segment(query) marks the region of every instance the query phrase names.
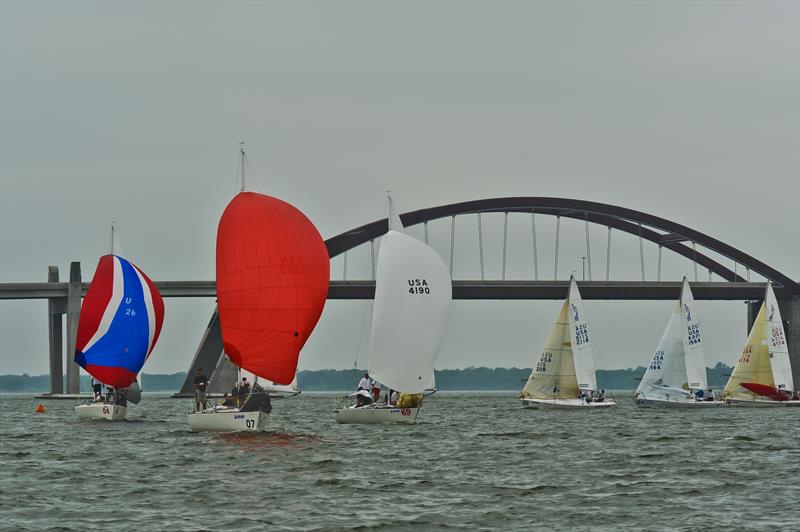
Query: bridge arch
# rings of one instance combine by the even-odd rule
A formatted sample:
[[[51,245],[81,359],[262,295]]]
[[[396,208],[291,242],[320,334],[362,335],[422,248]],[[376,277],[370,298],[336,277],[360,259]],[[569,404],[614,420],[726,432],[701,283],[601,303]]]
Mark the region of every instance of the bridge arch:
[[[583,220],[622,231],[642,238],[671,250],[691,260],[724,279],[735,282],[742,282],[747,280],[712,258],[683,243],[690,242],[702,246],[755,272],[791,293],[800,293],[800,285],[789,277],[746,253],[706,234],[678,223],[647,213],[613,205],[583,200],[547,197],[506,197],[467,201],[412,211],[400,215],[401,221],[407,227],[439,219],[461,215],[483,213],[535,213]],[[333,258],[342,253],[383,235],[388,229],[387,219],[383,218],[332,237],[326,240],[329,256]]]

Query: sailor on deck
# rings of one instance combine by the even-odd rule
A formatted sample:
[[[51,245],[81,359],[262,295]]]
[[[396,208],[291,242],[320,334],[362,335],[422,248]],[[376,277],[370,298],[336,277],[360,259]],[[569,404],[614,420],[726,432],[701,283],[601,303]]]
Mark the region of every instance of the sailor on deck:
[[[364,375],[358,384],[357,391],[365,390],[371,393],[371,380],[368,373],[365,371]]]
[[[195,391],[195,407],[198,412],[207,407],[207,401],[206,390],[208,382],[208,378],[205,376],[201,367],[199,367],[193,380],[193,384]]]

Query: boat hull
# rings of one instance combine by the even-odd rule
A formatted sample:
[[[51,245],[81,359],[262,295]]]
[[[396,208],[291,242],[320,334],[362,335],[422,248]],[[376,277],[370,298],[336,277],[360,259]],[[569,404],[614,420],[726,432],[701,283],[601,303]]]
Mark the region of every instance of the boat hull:
[[[93,420],[106,420],[113,421],[122,420],[126,417],[127,408],[121,405],[100,403],[86,403],[88,404],[77,405],[75,409],[78,419]]]
[[[256,432],[265,430],[268,414],[259,410],[257,411],[240,412],[236,409],[211,411],[191,413],[188,417],[190,427],[193,432]]]
[[[636,406],[646,408],[650,407],[659,408],[682,409],[692,409],[723,406],[726,404],[722,401],[680,401],[660,399],[643,398],[639,397],[634,400]]]
[[[727,405],[741,407],[771,408],[778,407],[800,407],[800,400],[790,400],[782,401],[758,399],[750,400],[736,399],[730,398],[725,401]]]
[[[402,408],[382,406],[376,407],[368,406],[357,408],[353,407],[343,408],[335,410],[334,417],[336,422],[344,424],[375,424],[388,423],[415,424],[420,408]]]
[[[578,398],[572,399],[541,399],[523,398],[521,400],[525,408],[561,409],[606,409],[616,406],[616,402],[610,399],[607,399],[601,402],[585,402]]]

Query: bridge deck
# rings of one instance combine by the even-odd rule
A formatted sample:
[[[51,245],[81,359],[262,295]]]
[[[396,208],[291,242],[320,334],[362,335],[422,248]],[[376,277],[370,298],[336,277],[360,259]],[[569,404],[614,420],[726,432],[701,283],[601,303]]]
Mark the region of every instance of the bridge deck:
[[[453,280],[453,298],[465,300],[507,299],[556,300],[566,298],[569,281],[533,281],[525,280],[487,281]],[[622,281],[578,281],[583,299],[594,300],[670,300],[679,298],[681,285],[679,281],[626,282]],[[762,298],[766,283],[748,282],[724,282],[695,282],[690,284],[696,300],[753,300]],[[0,283],[0,300],[67,298],[69,282],[50,283]],[[163,297],[216,297],[216,290],[214,281],[162,281],[156,283]],[[328,295],[328,299],[370,299],[374,297],[375,283],[371,280],[355,280],[351,281],[331,281]],[[775,286],[774,290],[778,298],[793,296],[789,289]],[[89,283],[82,283],[82,293],[86,293]]]

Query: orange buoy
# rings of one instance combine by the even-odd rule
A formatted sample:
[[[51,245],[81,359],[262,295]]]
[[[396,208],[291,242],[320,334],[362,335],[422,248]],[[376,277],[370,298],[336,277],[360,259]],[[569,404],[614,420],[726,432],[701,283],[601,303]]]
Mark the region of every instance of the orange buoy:
[[[44,404],[40,403],[36,406],[35,411],[37,413],[45,413],[46,410]]]

